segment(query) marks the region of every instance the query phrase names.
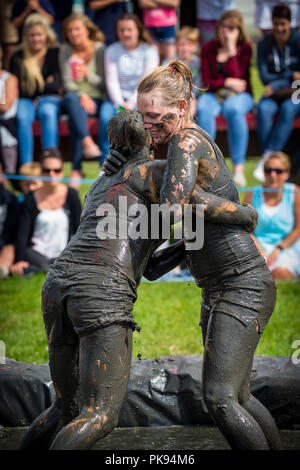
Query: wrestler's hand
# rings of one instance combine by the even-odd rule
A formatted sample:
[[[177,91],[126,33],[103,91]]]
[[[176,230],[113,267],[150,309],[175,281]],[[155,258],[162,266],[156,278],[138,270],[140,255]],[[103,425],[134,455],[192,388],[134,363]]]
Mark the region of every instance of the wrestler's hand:
[[[115,150],[111,149],[109,154],[107,154],[104,162],[101,169],[102,169],[106,176],[110,176],[118,172],[120,169],[127,161],[126,153],[128,153],[128,150],[125,146],[122,150],[123,154]]]
[[[254,231],[257,225],[258,218],[258,214],[255,208],[249,204],[243,204],[243,205],[249,212],[249,221],[248,223],[244,225],[245,230],[250,233]]]

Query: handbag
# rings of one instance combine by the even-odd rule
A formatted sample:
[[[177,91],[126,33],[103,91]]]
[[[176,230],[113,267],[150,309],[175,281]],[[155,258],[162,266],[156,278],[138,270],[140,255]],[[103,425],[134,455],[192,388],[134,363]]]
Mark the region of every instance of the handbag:
[[[238,93],[236,91],[232,89],[227,87],[222,87],[224,88],[221,88],[214,93],[215,96],[222,105],[226,99],[230,97],[234,96]]]

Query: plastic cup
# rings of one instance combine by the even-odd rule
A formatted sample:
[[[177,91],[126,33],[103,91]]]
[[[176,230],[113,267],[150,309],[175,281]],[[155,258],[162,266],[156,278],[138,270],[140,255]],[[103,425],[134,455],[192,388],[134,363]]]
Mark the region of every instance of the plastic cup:
[[[77,73],[76,70],[76,65],[84,62],[83,59],[77,58],[72,58],[70,61],[71,73],[72,77],[74,80],[78,79]]]

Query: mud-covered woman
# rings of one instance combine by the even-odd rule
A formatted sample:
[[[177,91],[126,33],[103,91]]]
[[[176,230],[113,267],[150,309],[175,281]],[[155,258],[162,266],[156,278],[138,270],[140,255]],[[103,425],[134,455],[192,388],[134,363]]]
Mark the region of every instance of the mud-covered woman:
[[[142,274],[152,279],[163,274],[181,262],[184,256],[184,246],[181,241],[165,250],[155,251],[162,241],[155,237],[136,236],[135,227],[140,224],[137,207],[151,217],[150,204],[159,202],[159,190],[161,186],[166,162],[148,160],[150,138],[144,127],[141,115],[135,111],[123,110],[109,121],[108,132],[112,149],[128,148],[126,162],[120,171],[111,177],[103,175],[98,178],[87,194],[79,228],[64,251],[49,270],[42,289],[42,309],[48,339],[50,371],[56,394],[55,402],[31,424],[22,444],[22,449],[89,449],[99,439],[105,436],[116,426],[128,383],[131,359],[132,332],[139,328],[134,319],[132,312]],[[205,206],[205,217],[217,223],[244,223],[250,231],[256,224],[256,211],[250,207],[245,207],[202,192],[200,187],[192,201]],[[143,230],[155,222],[146,217]]]
[[[202,249],[194,250],[186,249],[186,263],[197,284],[202,290],[201,324],[204,344],[203,383],[204,399],[210,414],[232,449],[280,449],[280,437],[274,421],[267,409],[250,393],[250,378],[254,353],[262,333],[273,311],[276,298],[276,288],[270,272],[263,258],[259,253],[249,234],[239,225],[217,225],[206,221],[204,225],[204,243]],[[239,202],[239,197],[230,172],[220,151],[210,136],[195,124],[190,116],[190,103],[193,92],[192,78],[189,68],[177,59],[167,65],[159,67],[144,77],[139,83],[137,104],[144,121],[144,125],[151,135],[154,143],[168,143],[167,163],[160,198],[160,204],[176,205],[189,204],[196,187],[234,202]]]

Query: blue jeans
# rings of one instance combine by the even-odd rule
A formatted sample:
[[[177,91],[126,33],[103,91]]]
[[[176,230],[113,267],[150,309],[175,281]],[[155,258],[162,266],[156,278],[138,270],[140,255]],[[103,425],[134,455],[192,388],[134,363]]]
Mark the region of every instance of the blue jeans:
[[[252,110],[254,105],[254,100],[250,93],[244,92],[228,98],[221,104],[212,92],[208,92],[200,96],[197,103],[197,117],[199,126],[202,128],[215,140],[216,136],[216,118],[220,113],[226,118],[228,129],[228,140],[230,155],[234,165],[244,164],[248,145],[249,133],[248,125],[246,119],[246,114]]]
[[[258,103],[257,116],[257,130],[262,152],[266,150],[281,151],[287,142],[292,132],[294,120],[299,113],[300,115],[300,103],[296,104],[290,99],[285,100],[280,104],[270,98],[263,97]],[[279,114],[279,119],[274,127],[274,120],[277,114]]]
[[[81,105],[79,97],[73,93],[68,93],[63,97],[62,108],[62,112],[66,112],[69,118],[70,140],[72,156],[73,169],[81,171],[82,162],[82,139],[89,136],[88,125],[88,118],[89,116]],[[102,153],[98,163],[102,164],[109,150],[109,143],[107,133],[107,124],[115,112],[113,105],[110,101],[103,101],[99,99],[94,99],[97,106],[97,111],[96,115],[99,119],[98,144]]]
[[[58,120],[61,100],[59,96],[45,96],[37,99],[35,104],[33,100],[26,98],[19,98],[16,118],[17,120],[17,132],[19,147],[19,156],[21,165],[25,163],[32,162],[33,158],[34,142],[32,130],[32,123],[36,118],[40,120],[42,132],[41,135],[41,143],[43,149],[51,147],[53,148],[57,148],[59,143]]]

